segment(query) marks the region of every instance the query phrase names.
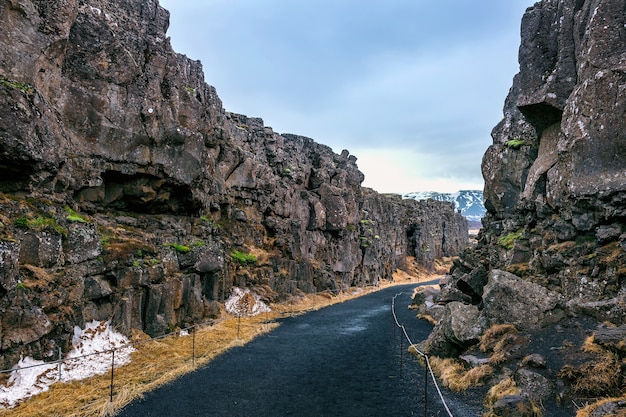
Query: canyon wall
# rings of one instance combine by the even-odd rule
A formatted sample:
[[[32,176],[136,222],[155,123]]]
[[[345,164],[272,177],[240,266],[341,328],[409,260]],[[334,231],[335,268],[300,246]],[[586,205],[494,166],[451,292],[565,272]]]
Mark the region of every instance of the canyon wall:
[[[626,108],[626,2],[594,0],[544,0],[528,8],[522,20],[519,59],[520,68],[504,104],[504,119],[492,130],[493,143],[484,154],[482,169],[485,180],[485,205],[488,211],[476,247],[465,251],[446,278],[437,300],[441,320],[427,342],[429,352],[441,356],[456,356],[467,351],[478,351],[477,344],[491,327],[510,324],[524,336],[510,337],[507,356],[499,358],[503,374],[508,369],[526,399],[571,407],[567,398],[616,396],[624,386],[624,349],[608,344],[605,357],[594,356],[588,348],[580,347],[585,337],[609,331],[622,335],[626,319]],[[610,354],[616,355],[618,373],[606,384],[585,392],[575,382],[597,377],[599,364],[606,363]],[[530,346],[552,360],[530,368],[516,355],[531,354]],[[533,388],[526,377],[530,372],[539,383]],[[575,377],[567,374],[568,369],[580,373]],[[558,349],[559,355],[550,355],[551,349]]]
[[[6,1],[0,3],[0,170],[0,368],[6,369],[24,354],[42,358],[68,348],[74,326],[93,320],[110,320],[117,329],[129,335],[134,328],[154,336],[220,314],[220,306],[234,286],[249,287],[269,301],[280,301],[301,293],[377,284],[405,265],[408,256],[429,268],[436,258],[458,254],[467,244],[467,223],[448,203],[407,201],[360,187],[364,176],[347,150],[339,154],[309,138],[275,132],[261,120],[224,111],[215,89],[205,83],[201,64],[173,51],[166,36],[169,14],[154,0],[127,0]]]

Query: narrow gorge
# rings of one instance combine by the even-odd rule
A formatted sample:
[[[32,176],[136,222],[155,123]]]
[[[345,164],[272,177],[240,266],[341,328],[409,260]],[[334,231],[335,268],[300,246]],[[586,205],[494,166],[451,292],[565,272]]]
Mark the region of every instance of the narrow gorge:
[[[95,320],[108,320],[125,335],[138,330],[154,336],[219,315],[222,304],[235,287],[247,287],[268,301],[280,301],[304,293],[377,284],[414,262],[431,269],[436,258],[456,255],[468,245],[467,221],[446,202],[402,200],[399,195],[383,195],[361,186],[363,176],[349,151],[337,153],[307,137],[276,133],[261,120],[225,111],[215,89],[205,82],[201,63],[174,52],[166,35],[169,15],[155,0],[130,1],[112,0],[9,0],[0,2],[0,204],[0,369],[10,368],[22,355],[53,360],[59,347],[65,353],[70,347],[74,327]]]

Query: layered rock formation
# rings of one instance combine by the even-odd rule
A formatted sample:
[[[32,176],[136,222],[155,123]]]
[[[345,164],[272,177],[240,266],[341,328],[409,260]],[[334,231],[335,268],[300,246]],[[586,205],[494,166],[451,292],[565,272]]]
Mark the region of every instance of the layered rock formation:
[[[626,143],[624,90],[626,86],[626,1],[543,0],[527,10],[522,22],[519,56],[520,68],[504,105],[504,119],[492,130],[493,144],[485,153],[482,165],[485,182],[485,204],[488,210],[477,248],[464,254],[454,267],[439,299],[442,304],[455,303],[445,310],[447,315],[430,338],[432,352],[441,355],[454,355],[476,343],[487,328],[495,324],[512,323],[521,331],[536,331],[575,316],[620,325],[626,321]],[[472,314],[469,326],[474,332],[454,332],[448,323],[454,322],[454,310]],[[573,332],[567,336],[572,343],[576,337]]]
[[[130,1],[108,0],[26,1],[2,1],[0,9],[0,172],[0,369],[6,369],[22,355],[42,357],[67,347],[75,324],[110,319],[120,331],[141,330],[154,335],[217,315],[233,286],[250,287],[273,302],[304,292],[378,283],[388,278],[411,257],[428,266],[437,257],[457,254],[467,243],[467,225],[448,203],[403,201],[399,196],[381,195],[360,186],[363,176],[348,150],[338,154],[306,137],[278,134],[259,119],[225,112],[214,88],[204,82],[201,64],[173,52],[167,39],[168,13],[154,0]]]

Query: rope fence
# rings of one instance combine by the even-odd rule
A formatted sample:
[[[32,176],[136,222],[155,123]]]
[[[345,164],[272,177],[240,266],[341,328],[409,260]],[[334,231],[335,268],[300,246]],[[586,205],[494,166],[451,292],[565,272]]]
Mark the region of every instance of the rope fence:
[[[211,320],[196,324],[165,334],[141,340],[129,342],[113,348],[68,358],[62,358],[62,351],[59,346],[57,360],[26,366],[14,367],[11,369],[0,370],[0,375],[15,372],[20,372],[39,367],[49,367],[48,374],[56,365],[57,381],[62,381],[63,371],[64,365],[78,360],[101,355],[111,355],[110,372],[110,388],[108,393],[110,401],[113,402],[115,381],[116,351],[120,351],[140,345],[168,338],[187,336],[191,336],[192,338],[190,355],[193,369],[196,367],[196,331],[201,328],[212,327],[226,320],[226,318],[215,320]],[[274,306],[275,311],[284,317],[296,315],[309,310],[306,309],[295,311],[294,306],[296,298],[292,296],[290,299]],[[327,294],[333,297],[338,297],[341,302],[344,294],[341,290],[326,290],[312,293],[308,293],[305,295],[320,295]],[[245,312],[243,308],[242,310],[235,312],[234,316],[238,318],[236,340],[239,336],[240,319]],[[376,285],[369,285],[359,288],[376,287]],[[270,321],[266,312],[266,322]]]
[[[418,349],[409,336],[404,325],[399,323],[395,310],[395,302],[397,297],[403,293],[401,292],[392,297],[392,315],[395,326],[399,328],[401,329],[404,337],[407,341],[410,347],[412,347],[415,352],[424,359],[426,366],[425,371],[429,372],[440,399],[449,417],[454,417],[447,404],[436,379],[427,354]],[[427,409],[427,383],[426,372],[425,374],[424,408],[424,414],[426,417]],[[402,340],[402,334],[401,337],[401,356],[403,351]],[[395,336],[395,327],[394,328],[394,338]],[[402,362],[402,355],[401,360]]]

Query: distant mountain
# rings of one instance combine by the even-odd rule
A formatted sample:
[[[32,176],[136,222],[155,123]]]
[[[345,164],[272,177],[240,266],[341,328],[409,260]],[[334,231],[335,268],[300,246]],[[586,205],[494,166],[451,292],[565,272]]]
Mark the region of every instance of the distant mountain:
[[[412,192],[404,194],[403,198],[407,199],[422,200],[431,199],[441,201],[447,201],[454,203],[456,210],[460,212],[470,223],[470,228],[473,224],[477,224],[480,228],[481,220],[486,212],[484,205],[483,192],[479,190],[462,190],[455,193],[442,193],[429,191],[423,192]]]

